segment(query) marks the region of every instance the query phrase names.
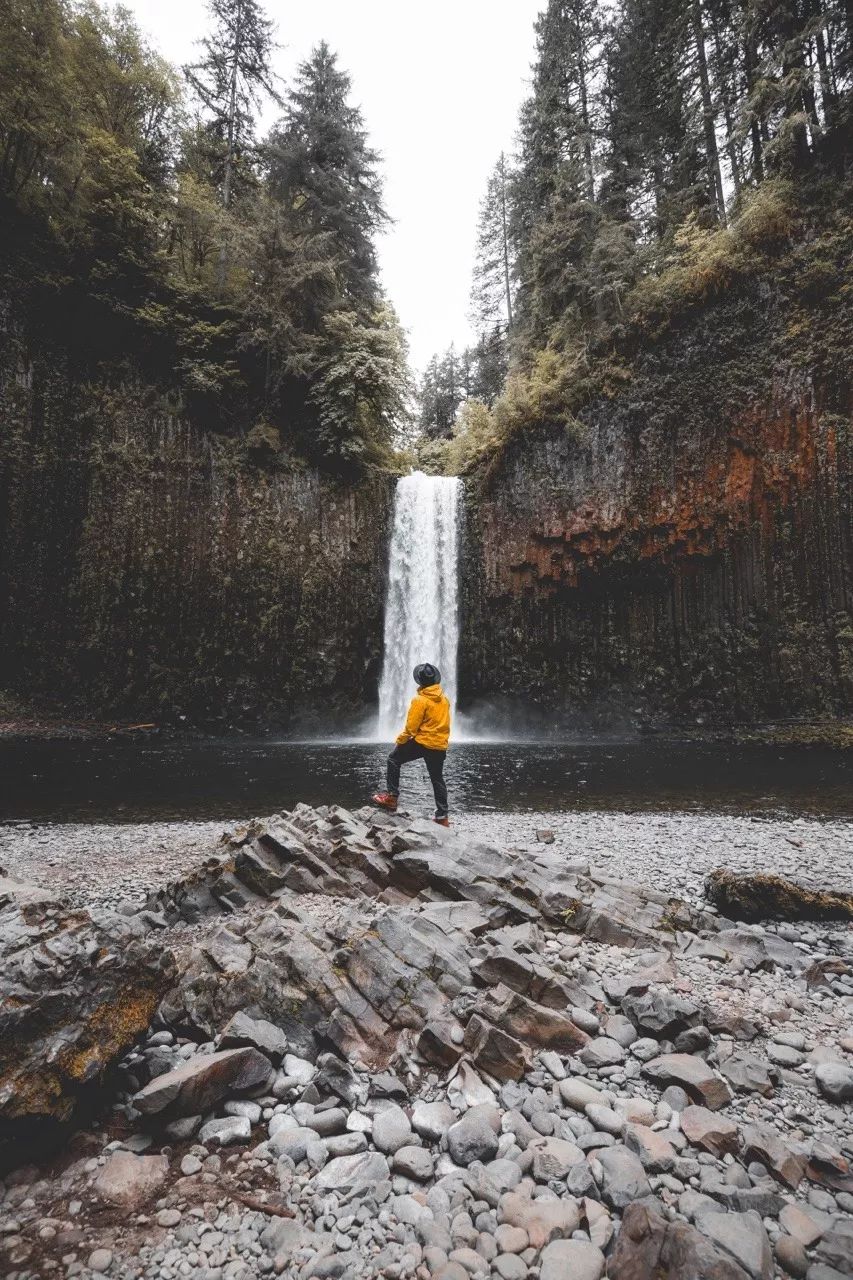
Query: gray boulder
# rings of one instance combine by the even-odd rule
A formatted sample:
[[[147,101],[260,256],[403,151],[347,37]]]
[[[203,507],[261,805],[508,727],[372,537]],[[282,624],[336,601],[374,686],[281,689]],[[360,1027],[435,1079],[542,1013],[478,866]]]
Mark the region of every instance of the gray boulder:
[[[476,1160],[486,1162],[495,1158],[498,1151],[498,1136],[493,1125],[479,1107],[474,1107],[461,1119],[451,1126],[447,1133],[448,1151],[455,1164],[466,1167]]]
[[[238,1012],[227,1023],[219,1039],[219,1049],[246,1047],[254,1047],[276,1064],[280,1063],[288,1049],[287,1038],[278,1026],[265,1019],[253,1018],[242,1012]]]
[[[815,1078],[820,1092],[829,1100],[835,1103],[845,1103],[853,1100],[853,1067],[841,1062],[830,1062],[819,1063],[815,1071]]]
[[[268,1059],[254,1048],[234,1048],[207,1055],[196,1055],[184,1065],[153,1080],[134,1096],[134,1107],[145,1115],[194,1115],[210,1110],[224,1097],[231,1093],[255,1089],[270,1080],[272,1072]]]
[[[710,1214],[699,1218],[698,1228],[728,1254],[755,1280],[770,1280],[773,1275],[773,1259],[769,1239],[761,1219],[756,1212],[738,1213],[729,1212],[725,1214]]]
[[[605,1202],[613,1208],[621,1210],[633,1202],[651,1194],[651,1186],[639,1157],[622,1144],[615,1144],[614,1146],[601,1149],[595,1153],[602,1170],[601,1185],[601,1194]]]

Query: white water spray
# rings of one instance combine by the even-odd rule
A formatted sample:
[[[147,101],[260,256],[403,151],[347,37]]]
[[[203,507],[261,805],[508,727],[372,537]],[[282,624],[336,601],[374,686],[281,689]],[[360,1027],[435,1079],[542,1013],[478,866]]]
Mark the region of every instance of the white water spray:
[[[378,732],[384,740],[398,733],[415,688],[411,672],[418,663],[430,662],[441,670],[443,688],[455,712],[459,624],[458,615],[458,530],[461,483],[456,477],[438,477],[416,472],[397,481],[389,561],[389,577],[384,629],[384,657],[379,693]]]

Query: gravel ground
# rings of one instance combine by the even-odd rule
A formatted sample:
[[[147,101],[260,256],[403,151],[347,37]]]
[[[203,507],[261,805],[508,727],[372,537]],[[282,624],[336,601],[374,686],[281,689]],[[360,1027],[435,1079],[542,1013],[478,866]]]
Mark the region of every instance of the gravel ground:
[[[853,892],[853,830],[850,823],[803,818],[762,818],[690,813],[617,813],[610,812],[474,813],[453,818],[457,830],[489,843],[521,848],[536,841],[536,831],[552,831],[555,845],[570,859],[584,859],[614,875],[634,879],[651,877],[659,888],[689,897],[700,896],[705,875],[720,865],[743,871],[772,871],[806,885]],[[139,900],[148,892],[191,871],[209,854],[223,832],[239,825],[231,820],[203,822],[92,825],[74,824],[0,826],[0,865],[12,875],[64,893],[77,905],[128,898]]]

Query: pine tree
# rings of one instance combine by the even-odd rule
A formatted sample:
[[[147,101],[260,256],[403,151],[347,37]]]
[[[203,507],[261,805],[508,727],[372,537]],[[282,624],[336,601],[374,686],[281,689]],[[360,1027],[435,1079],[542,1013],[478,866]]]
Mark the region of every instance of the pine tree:
[[[479,331],[492,330],[502,325],[511,329],[513,316],[512,291],[512,278],[514,270],[513,251],[510,242],[509,177],[505,156],[503,151],[488,180],[486,192],[480,210],[471,298],[473,320]]]
[[[206,116],[206,125],[216,147],[215,177],[225,211],[230,208],[237,186],[248,183],[254,139],[254,113],[265,95],[277,97],[270,66],[273,47],[273,28],[258,0],[207,0],[214,30],[202,42],[203,56],[199,62],[183,68]],[[218,282],[220,290],[224,287],[228,263],[228,248],[224,239],[220,251]]]
[[[357,310],[374,310],[379,300],[378,277],[374,238],[387,222],[377,170],[378,154],[369,146],[360,110],[349,103],[350,77],[338,67],[336,57],[325,43],[320,43],[298,71],[296,81],[288,93],[284,119],[272,132],[265,149],[269,188],[306,233],[325,236],[330,257],[334,259],[343,301]]]

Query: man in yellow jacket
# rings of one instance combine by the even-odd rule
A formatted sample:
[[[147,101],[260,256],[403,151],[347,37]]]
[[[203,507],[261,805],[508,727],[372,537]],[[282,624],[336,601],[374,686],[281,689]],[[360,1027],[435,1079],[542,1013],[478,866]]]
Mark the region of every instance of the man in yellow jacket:
[[[393,812],[397,807],[399,793],[401,765],[418,759],[424,759],[433,788],[436,806],[435,823],[449,827],[447,787],[442,776],[450,732],[450,704],[440,685],[440,671],[429,662],[416,666],[413,673],[418,690],[410,705],[404,729],[396,738],[396,745],[387,759],[387,791],[372,796],[376,804]]]

